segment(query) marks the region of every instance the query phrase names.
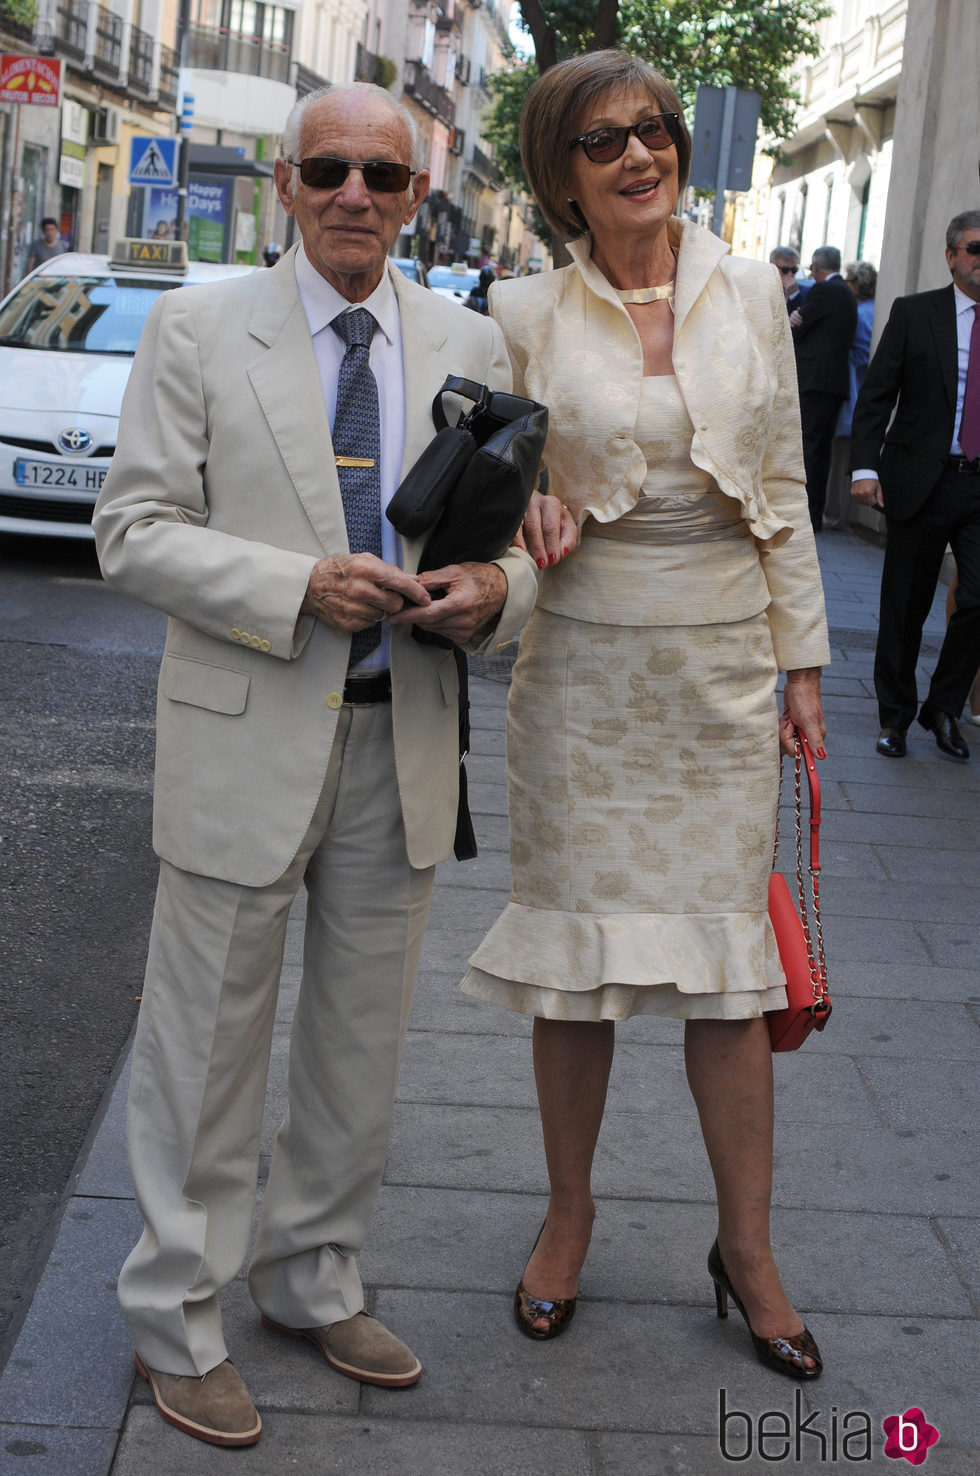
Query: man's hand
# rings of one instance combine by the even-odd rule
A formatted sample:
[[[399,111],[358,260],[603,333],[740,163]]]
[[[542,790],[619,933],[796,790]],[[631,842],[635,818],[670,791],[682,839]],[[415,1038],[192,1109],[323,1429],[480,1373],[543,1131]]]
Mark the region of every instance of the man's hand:
[[[544,569],[571,553],[577,542],[577,528],[573,516],[557,497],[534,492],[521,527],[514,539],[514,546],[525,550],[535,561],[539,569]]]
[[[401,570],[369,553],[328,556],[316,564],[311,574],[300,613],[312,615],[334,629],[346,633],[359,631],[395,614],[407,605],[429,605],[431,597],[419,581]]]
[[[803,321],[800,309],[796,308],[789,315],[789,321],[792,328],[797,328],[801,326]]]
[[[852,482],[851,489],[851,495],[854,500],[864,505],[880,508],[884,508],[882,489],[879,481],[874,478],[864,478]]]
[[[393,626],[414,624],[448,638],[457,644],[466,644],[494,621],[505,603],[508,587],[506,575],[497,564],[471,562],[417,574],[416,580],[436,597],[423,607],[407,607],[390,618]]]

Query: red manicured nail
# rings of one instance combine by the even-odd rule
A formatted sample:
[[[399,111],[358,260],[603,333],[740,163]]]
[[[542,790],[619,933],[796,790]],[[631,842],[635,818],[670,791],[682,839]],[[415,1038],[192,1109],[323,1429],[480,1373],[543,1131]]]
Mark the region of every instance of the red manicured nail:
[[[557,561],[557,556],[553,554],[550,554],[548,560],[548,564],[555,564]]]
[[[822,748],[817,748],[816,753],[817,757],[822,760],[826,758],[826,751]]]
[[[563,547],[562,550],[562,557],[567,556],[569,551],[567,547]]]
[[[547,566],[547,561],[543,558],[537,558],[536,563],[538,568],[544,570]]]

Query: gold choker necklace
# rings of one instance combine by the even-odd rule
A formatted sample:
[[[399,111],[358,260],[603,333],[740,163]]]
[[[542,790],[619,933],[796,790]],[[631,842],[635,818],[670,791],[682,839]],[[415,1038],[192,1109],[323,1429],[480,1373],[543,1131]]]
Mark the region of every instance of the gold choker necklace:
[[[675,281],[669,283],[645,289],[614,289],[621,301],[625,304],[641,305],[657,301],[670,300],[674,295]]]

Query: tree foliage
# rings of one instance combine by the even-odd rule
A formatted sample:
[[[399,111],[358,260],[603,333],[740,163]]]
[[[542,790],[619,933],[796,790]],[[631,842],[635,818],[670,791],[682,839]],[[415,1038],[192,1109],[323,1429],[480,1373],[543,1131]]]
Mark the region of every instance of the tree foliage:
[[[541,71],[566,57],[615,45],[647,60],[661,69],[681,96],[690,126],[699,85],[735,86],[761,93],[761,127],[777,141],[790,135],[799,101],[790,72],[798,58],[819,52],[818,23],[831,13],[827,0],[597,0],[520,0],[521,19],[534,45],[535,57],[526,63],[518,61],[492,79],[493,104],[481,127],[484,135],[492,145],[503,173],[518,189],[529,190],[520,162],[517,140],[520,113],[527,90]]]

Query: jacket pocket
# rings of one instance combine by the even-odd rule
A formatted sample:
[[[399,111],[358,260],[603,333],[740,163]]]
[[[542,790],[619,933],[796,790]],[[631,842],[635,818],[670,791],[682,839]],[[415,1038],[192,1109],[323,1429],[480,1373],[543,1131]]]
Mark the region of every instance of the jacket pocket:
[[[160,675],[160,693],[172,701],[184,703],[219,713],[237,715],[244,711],[251,677],[242,672],[183,657],[165,654]]]

